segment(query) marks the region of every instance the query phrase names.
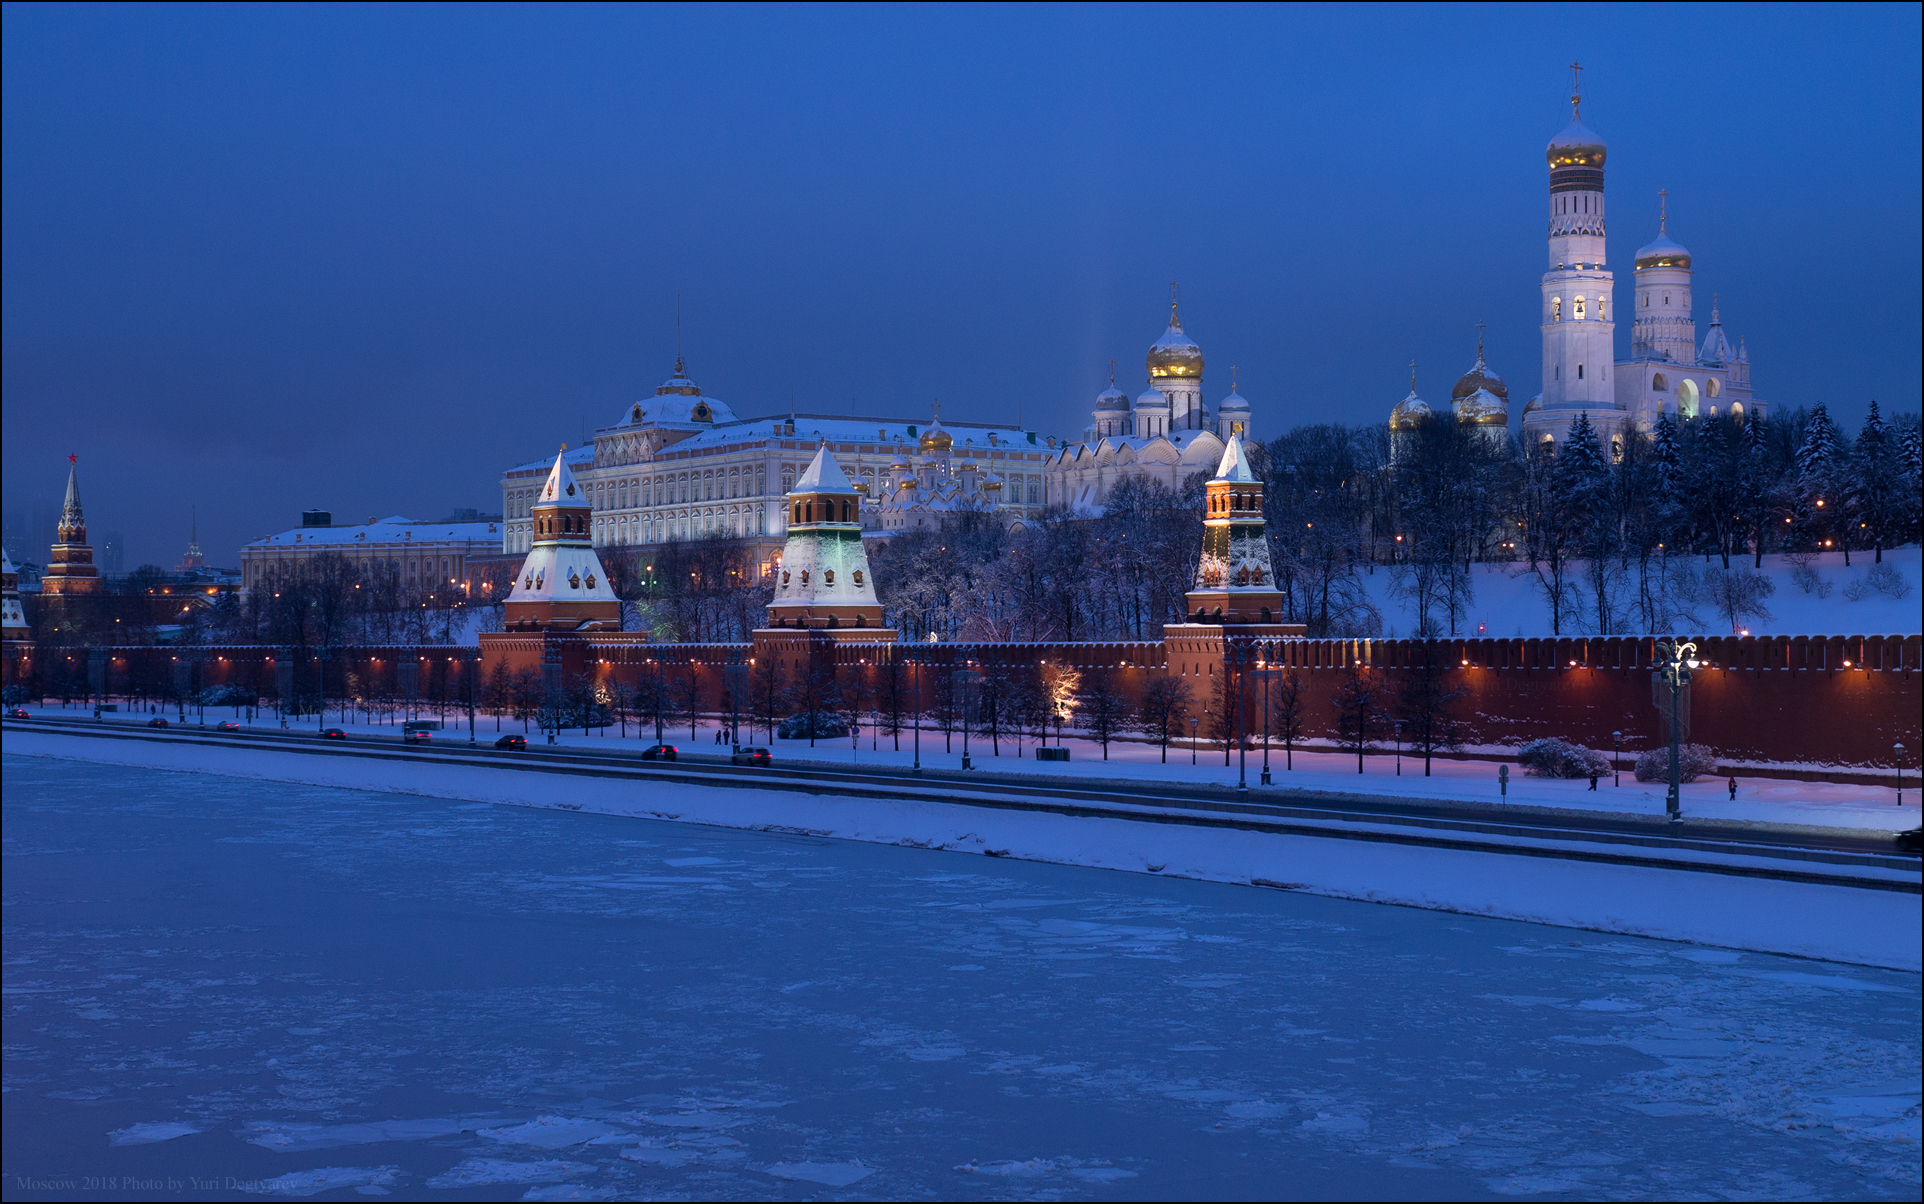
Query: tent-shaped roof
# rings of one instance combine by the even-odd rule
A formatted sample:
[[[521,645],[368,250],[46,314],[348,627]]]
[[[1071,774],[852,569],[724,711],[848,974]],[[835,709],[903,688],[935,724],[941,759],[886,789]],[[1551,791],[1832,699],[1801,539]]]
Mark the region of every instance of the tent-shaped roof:
[[[793,489],[791,495],[810,493],[851,493],[855,492],[847,477],[824,443]]]

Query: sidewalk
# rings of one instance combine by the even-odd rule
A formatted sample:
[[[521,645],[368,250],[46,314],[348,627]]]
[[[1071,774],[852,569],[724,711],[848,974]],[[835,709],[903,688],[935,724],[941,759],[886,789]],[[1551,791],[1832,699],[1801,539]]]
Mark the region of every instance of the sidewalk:
[[[1436,759],[1426,779],[1421,759],[1404,754],[1399,775],[1394,753],[1367,755],[1360,775],[1353,753],[1296,750],[1291,771],[1279,746],[1270,750],[1273,789],[1260,786],[1263,752],[1258,746],[1247,753],[1247,780],[1252,797],[1284,790],[1308,790],[1407,797],[1414,801],[1468,802],[1655,816],[1663,816],[1665,784],[1635,782],[1627,750],[1620,785],[1605,777],[1591,793],[1587,781],[1530,778],[1512,763],[1507,797],[1499,794],[1497,762]],[[1736,800],[1730,800],[1726,778],[1706,779],[1683,785],[1682,806],[1688,818],[1829,828],[1897,831],[1920,823],[1920,791],[1908,787],[1899,808],[1895,788],[1740,776]],[[1073,756],[1069,763],[1035,761],[1033,742],[1001,741],[1001,755],[979,737],[970,736],[969,751],[974,770],[1075,782],[1154,782],[1235,787],[1240,775],[1235,753],[1225,768],[1222,749],[1198,748],[1171,746],[1167,765],[1158,746],[1112,741],[1107,762],[1096,742],[1071,735],[1062,740]],[[751,734],[744,723],[742,742],[770,746],[776,764],[911,768],[913,732],[902,731],[898,753],[894,739],[863,728],[856,748],[848,740],[768,741],[759,727]],[[652,726],[643,733],[630,723],[629,735],[565,733],[557,744],[585,750],[638,753],[655,742]],[[926,729],[921,732],[921,763],[926,769],[954,772],[961,770],[961,738]],[[728,754],[730,745],[714,743],[718,725],[704,719],[691,739],[687,727],[664,729],[664,740],[690,757]],[[299,731],[334,725],[358,736],[401,740],[401,724],[368,724],[306,718],[298,724]],[[490,746],[499,734],[524,734],[520,721],[478,716],[477,742]],[[467,743],[464,713],[459,719],[431,737],[435,744]],[[28,708],[49,718],[88,719],[89,709]],[[144,726],[152,714],[123,712],[103,716],[102,721]],[[232,709],[208,710],[207,726],[233,718]],[[271,712],[252,726],[265,731],[281,730]],[[545,743],[545,734],[534,728],[525,733],[531,747]],[[185,726],[198,726],[192,710]]]

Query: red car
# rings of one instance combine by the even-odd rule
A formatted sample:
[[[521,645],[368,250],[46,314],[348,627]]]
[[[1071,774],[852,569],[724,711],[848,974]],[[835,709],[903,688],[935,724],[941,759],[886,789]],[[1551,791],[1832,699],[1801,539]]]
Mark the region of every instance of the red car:
[[[337,727],[328,727],[321,732],[322,739],[335,740],[347,740],[347,734],[344,730]]]
[[[151,728],[165,729],[171,726],[169,721],[165,717],[157,716],[148,722],[147,726]]]
[[[20,707],[16,707],[6,710],[6,718],[26,719],[32,717],[30,712],[24,708]]]
[[[223,733],[237,733],[241,731],[242,727],[238,722],[232,721],[223,721],[216,726],[215,731]]]
[[[429,743],[431,739],[431,733],[426,730],[412,730],[404,732],[404,742],[411,743]]]
[[[524,751],[527,746],[526,738],[521,735],[503,735],[497,739],[494,746],[498,749]]]
[[[641,755],[642,760],[657,760],[676,761],[678,757],[677,747],[664,744],[657,744],[644,750]]]

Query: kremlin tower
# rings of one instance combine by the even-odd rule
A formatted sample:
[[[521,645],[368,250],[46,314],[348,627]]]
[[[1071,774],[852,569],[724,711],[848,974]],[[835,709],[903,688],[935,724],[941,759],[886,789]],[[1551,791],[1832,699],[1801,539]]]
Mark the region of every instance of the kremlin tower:
[[[1276,588],[1265,531],[1262,484],[1249,467],[1241,438],[1232,435],[1215,477],[1206,483],[1204,539],[1195,588],[1186,594],[1186,607],[1194,623],[1237,625],[1276,623],[1282,612],[1282,594]]]
[[[785,500],[788,510],[788,531],[772,600],[767,611],[770,628],[839,629],[883,629],[883,617],[862,540],[860,497],[824,443]],[[924,435],[924,450],[931,450],[939,424]]]
[[[68,596],[98,593],[103,585],[87,537],[87,529],[77,484],[77,457],[70,455],[70,474],[55,542],[51,548],[50,559],[42,578],[42,592],[49,596]]]
[[[620,630],[620,602],[591,543],[592,508],[567,465],[565,444],[531,510],[533,543],[505,606],[504,625],[509,632],[616,632]]]

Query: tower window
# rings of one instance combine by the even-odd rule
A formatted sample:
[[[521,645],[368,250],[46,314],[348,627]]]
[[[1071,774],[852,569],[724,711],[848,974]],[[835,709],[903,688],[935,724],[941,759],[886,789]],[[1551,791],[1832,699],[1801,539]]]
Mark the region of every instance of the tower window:
[[[1573,312],[1573,316],[1575,320],[1584,320],[1586,313],[1586,307],[1585,298],[1579,296],[1574,299]]]
[[[1562,302],[1560,297],[1552,299],[1552,322],[1560,322],[1562,319]]]
[[[1577,367],[1577,379],[1581,380],[1584,379],[1584,365],[1580,363]]]

